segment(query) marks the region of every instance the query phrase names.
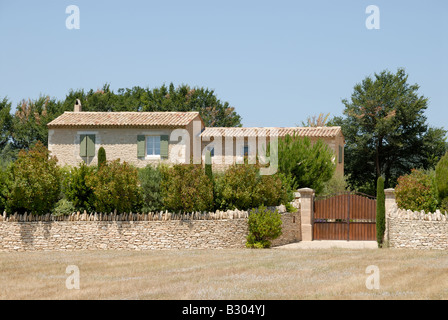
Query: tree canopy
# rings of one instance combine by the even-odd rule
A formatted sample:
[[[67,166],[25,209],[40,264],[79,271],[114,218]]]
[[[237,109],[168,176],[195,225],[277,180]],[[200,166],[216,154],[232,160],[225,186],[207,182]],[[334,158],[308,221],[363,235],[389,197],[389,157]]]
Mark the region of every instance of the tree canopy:
[[[208,88],[198,87],[192,88],[187,85],[181,85],[176,88],[172,82],[169,86],[163,85],[157,88],[142,88],[137,86],[132,88],[119,88],[116,94],[110,90],[110,85],[106,84],[101,90],[90,90],[86,94],[84,90],[70,91],[66,98],[62,103],[62,110],[67,111],[72,110],[76,99],[80,99],[84,111],[142,111],[147,112],[170,111],[179,111],[183,112],[192,111],[198,111],[203,119],[206,126],[213,127],[236,127],[241,126],[241,118],[229,104],[218,99],[214,91]]]
[[[349,183],[354,188],[367,193],[375,194],[375,185],[379,176],[385,177],[385,187],[394,187],[398,177],[409,172],[414,168],[426,168],[433,167],[445,152],[447,147],[445,140],[446,129],[428,127],[424,113],[428,106],[428,99],[418,93],[419,88],[417,84],[408,84],[408,76],[401,67],[395,74],[386,70],[372,76],[366,77],[362,82],[355,85],[351,98],[342,100],[345,107],[342,117],[334,117],[329,124],[341,126],[346,141],[345,152],[345,171],[349,176]]]

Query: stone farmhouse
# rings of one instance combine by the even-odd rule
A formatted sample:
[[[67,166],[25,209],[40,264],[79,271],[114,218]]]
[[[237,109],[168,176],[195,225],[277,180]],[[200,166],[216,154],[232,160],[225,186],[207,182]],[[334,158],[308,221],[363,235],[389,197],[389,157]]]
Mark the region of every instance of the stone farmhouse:
[[[52,155],[57,157],[61,165],[77,166],[81,161],[90,164],[97,164],[97,154],[100,147],[105,149],[108,160],[120,159],[139,167],[144,167],[149,164],[166,163],[189,163],[192,159],[194,163],[204,163],[206,150],[210,150],[214,170],[220,170],[234,163],[242,163],[244,155],[250,157],[260,154],[273,136],[280,138],[288,134],[295,134],[310,138],[312,142],[322,138],[334,152],[334,160],[337,165],[336,172],[343,174],[344,170],[344,138],[340,127],[248,128],[240,127],[224,128],[212,127],[206,128],[202,119],[198,112],[83,112],[79,101],[76,102],[74,112],[66,112],[48,124],[49,134],[48,147]]]

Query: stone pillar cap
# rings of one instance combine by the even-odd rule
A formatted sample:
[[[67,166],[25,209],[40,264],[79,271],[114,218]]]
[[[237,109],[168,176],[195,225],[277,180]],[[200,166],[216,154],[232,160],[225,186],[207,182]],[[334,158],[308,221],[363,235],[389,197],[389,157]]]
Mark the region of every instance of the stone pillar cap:
[[[314,190],[310,188],[300,188],[302,189],[298,189],[297,191],[302,194],[303,193],[314,193]]]

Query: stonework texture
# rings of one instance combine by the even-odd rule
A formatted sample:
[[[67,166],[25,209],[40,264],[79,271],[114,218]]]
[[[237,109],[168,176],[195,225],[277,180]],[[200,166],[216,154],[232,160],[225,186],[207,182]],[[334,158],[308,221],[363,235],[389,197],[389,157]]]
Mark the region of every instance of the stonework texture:
[[[448,250],[448,220],[446,215],[438,211],[434,213],[416,212],[400,209],[395,204],[389,211],[387,215],[387,237],[390,247],[397,248],[431,249],[444,250]]]
[[[86,250],[152,250],[175,249],[209,249],[244,248],[248,232],[247,215],[238,213],[238,215],[223,213],[213,216],[184,216],[176,218],[161,214],[157,219],[141,215],[131,215],[110,217],[87,214],[61,218],[45,216],[35,221],[35,217],[13,217],[0,221],[0,251],[6,252],[15,251],[63,251]],[[300,241],[300,214],[284,212],[282,216],[283,224],[283,235],[272,242],[274,246]]]

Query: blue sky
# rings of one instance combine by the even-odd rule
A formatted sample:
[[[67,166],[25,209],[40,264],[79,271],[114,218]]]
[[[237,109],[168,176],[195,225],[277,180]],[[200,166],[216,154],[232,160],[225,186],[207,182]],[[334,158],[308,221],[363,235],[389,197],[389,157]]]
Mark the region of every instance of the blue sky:
[[[448,84],[446,78],[448,68],[448,0],[411,1],[347,0],[283,1],[246,0],[134,1],[63,1],[0,1],[0,97],[6,96],[16,105],[22,98],[37,98],[41,94],[63,99],[70,89],[97,89],[109,82],[114,92],[119,88],[138,86],[151,88],[172,82],[176,85],[186,84],[214,89],[219,99],[229,102],[242,117],[244,126],[296,126],[309,116],[322,112],[341,116],[343,109],[342,98],[350,98],[354,85],[368,76],[386,69],[394,72],[400,67],[406,68],[410,83],[418,83],[421,87],[419,92],[431,100],[426,114],[430,125],[448,129]],[[70,30],[65,27],[66,9],[70,5],[78,5],[80,12],[80,30]],[[368,5],[376,5],[380,10],[380,30],[368,30],[364,24],[368,16],[365,12]]]

